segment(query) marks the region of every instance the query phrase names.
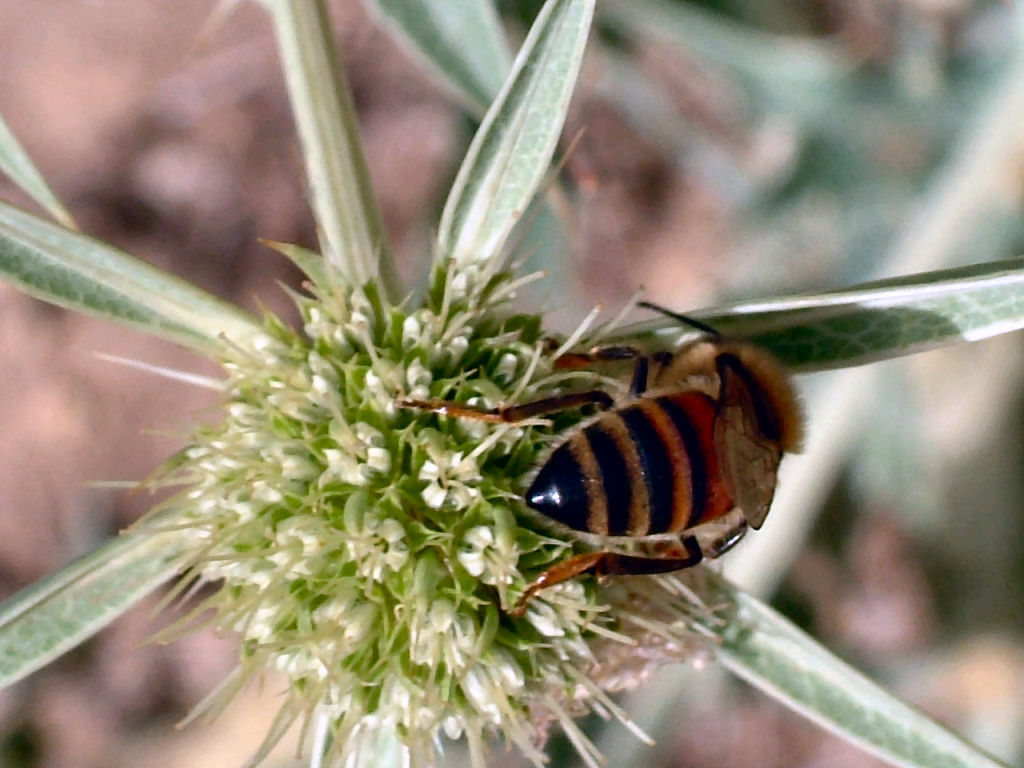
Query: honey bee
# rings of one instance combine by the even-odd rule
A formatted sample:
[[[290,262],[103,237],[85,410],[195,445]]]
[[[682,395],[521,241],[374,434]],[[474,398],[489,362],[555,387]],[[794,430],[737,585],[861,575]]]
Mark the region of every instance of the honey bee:
[[[485,421],[513,423],[537,416],[589,405],[600,409],[594,417],[571,430],[540,465],[523,497],[525,504],[558,529],[563,529],[594,550],[569,557],[547,569],[530,582],[509,614],[522,616],[531,597],[543,589],[584,574],[652,574],[688,568],[707,558],[716,558],[734,546],[750,527],[761,528],[771,505],[782,454],[798,451],[802,440],[803,420],[800,405],[785,370],[769,353],[747,342],[726,338],[708,326],[647,302],[640,304],[701,330],[703,336],[671,353],[648,355],[633,347],[609,346],[564,356],[556,364],[569,368],[605,361],[633,360],[633,373],[627,396],[620,403],[604,390],[566,393],[528,403],[487,411],[443,401],[402,401],[403,406]]]

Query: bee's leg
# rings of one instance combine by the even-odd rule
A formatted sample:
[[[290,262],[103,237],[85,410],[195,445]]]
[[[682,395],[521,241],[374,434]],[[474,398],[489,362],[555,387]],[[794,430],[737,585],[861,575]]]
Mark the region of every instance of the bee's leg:
[[[671,353],[659,353],[649,356],[637,347],[629,346],[608,345],[596,347],[585,352],[571,352],[560,357],[556,362],[556,366],[562,368],[573,368],[584,367],[595,362],[635,360],[628,397],[634,399],[642,394],[648,389],[648,376],[651,357],[661,366],[671,359]]]
[[[558,395],[515,406],[504,406],[494,409],[484,409],[443,400],[431,400],[399,399],[398,406],[404,408],[426,410],[455,417],[495,423],[513,423],[555,412],[591,405],[603,410],[614,406],[614,400],[608,393],[601,390],[592,390]]]
[[[598,362],[628,361],[643,356],[643,352],[639,348],[626,345],[607,345],[594,347],[586,351],[576,352],[568,352],[560,356],[555,362],[555,366],[559,368],[583,368]]]
[[[728,527],[722,529],[714,538],[706,539],[701,543],[701,547],[707,557],[715,559],[736,545],[749,529],[745,519],[740,519]]]
[[[399,399],[398,406],[405,408],[426,410],[455,417],[495,423],[515,423],[526,419],[592,404],[602,410],[611,408],[614,404],[614,398],[602,389],[558,395],[515,406],[505,406],[494,409],[484,409],[443,400]],[[595,362],[635,360],[630,389],[630,398],[636,398],[647,390],[649,364],[652,357],[660,366],[672,358],[669,353],[657,353],[649,358],[637,347],[610,345],[593,348],[585,352],[564,354],[556,362],[556,366],[562,368],[584,367]]]
[[[701,563],[705,556],[710,556],[694,535],[684,534],[669,548],[662,549],[657,556],[627,555],[609,553],[594,571],[600,574],[645,575],[681,570]]]
[[[513,608],[507,612],[514,617],[521,617],[525,612],[529,599],[542,590],[571,579],[584,573],[593,570],[610,553],[604,552],[597,552],[571,556],[557,563],[543,572],[528,585]]]
[[[649,367],[649,358],[645,356],[636,358],[630,386],[629,395],[632,400],[640,396],[647,390]]]
[[[664,549],[665,554],[652,557],[619,554],[605,551],[572,556],[556,564],[542,573],[528,585],[508,615],[520,617],[525,613],[528,601],[540,591],[588,572],[604,575],[639,575],[660,573],[684,569],[700,563],[704,556],[701,546],[693,535],[685,535],[678,539],[670,549]]]

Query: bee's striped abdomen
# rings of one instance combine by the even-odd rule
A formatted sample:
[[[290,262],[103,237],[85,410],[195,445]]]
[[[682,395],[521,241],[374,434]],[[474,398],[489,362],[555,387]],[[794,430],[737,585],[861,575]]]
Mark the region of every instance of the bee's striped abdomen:
[[[624,408],[607,412],[555,449],[534,480],[526,495],[527,504],[554,520],[576,530],[604,536],[641,536],[679,531],[726,513],[731,506],[721,481],[713,443],[715,403],[701,392],[688,392],[641,399]]]
[[[661,396],[652,399],[669,418],[675,431],[684,440],[690,461],[692,501],[685,505],[680,495],[676,495],[672,523],[666,530],[676,532],[713,520],[724,515],[732,509],[733,504],[723,484],[715,446],[715,422],[717,409],[713,400],[702,393],[692,391]]]

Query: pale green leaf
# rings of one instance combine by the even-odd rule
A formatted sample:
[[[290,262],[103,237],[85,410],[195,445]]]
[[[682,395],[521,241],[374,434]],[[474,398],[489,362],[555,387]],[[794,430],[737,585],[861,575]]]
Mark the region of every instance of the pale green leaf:
[[[715,654],[725,666],[752,684],[823,727],[896,766],[919,768],[1006,768],[1001,763],[889,693],[836,657],[773,610],[710,573],[711,591],[704,599],[712,603],[731,605],[735,610],[726,625],[710,623],[707,627],[721,640]]]
[[[0,115],[0,170],[5,174],[22,190],[59,222],[69,228],[74,228],[73,219],[49,187],[2,117]]]
[[[901,356],[964,341],[974,341],[1024,328],[1024,259],[1014,259],[877,281],[827,293],[787,297],[716,308],[713,312],[692,312],[693,317],[732,337],[745,338],[772,351],[796,372],[850,366]],[[616,336],[642,336],[653,332],[664,345],[673,346],[695,331],[676,321],[664,319],[623,328]]]
[[[432,69],[469,105],[482,114],[499,91],[511,65],[511,57],[497,11],[491,0],[367,0],[367,4],[378,12],[400,40]]]
[[[444,209],[438,235],[440,259],[454,259],[458,265],[490,262],[499,255],[511,229],[526,209],[546,173],[561,130],[583,54],[593,10],[593,0],[548,0],[532,27],[514,63],[513,70],[473,140]]]
[[[258,321],[240,310],[175,277],[95,239],[46,221],[0,201],[0,276],[31,295],[60,306],[105,318],[173,341],[215,357],[230,343],[251,349],[264,333]]]
[[[152,534],[132,534],[118,537],[94,552],[76,560],[59,572],[14,595],[0,605],[0,687],[6,687],[45,665],[97,632],[155,589],[174,574],[183,549],[183,537],[172,533]]]
[[[372,279],[380,280],[389,299],[397,302],[402,296],[390,246],[372,188],[359,134],[354,107],[329,20],[329,14],[323,1],[264,0],[273,22],[289,95],[298,130],[311,193],[313,213],[318,227],[322,252],[348,285],[359,286]]]

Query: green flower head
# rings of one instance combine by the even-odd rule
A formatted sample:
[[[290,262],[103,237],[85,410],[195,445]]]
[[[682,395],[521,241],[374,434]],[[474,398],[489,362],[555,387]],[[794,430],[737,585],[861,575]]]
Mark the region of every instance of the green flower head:
[[[602,685],[623,686],[644,676],[625,661],[640,637],[659,635],[674,655],[695,644],[683,618],[698,602],[656,580],[600,595],[592,578],[566,581],[532,598],[520,619],[508,614],[528,579],[573,552],[573,540],[551,534],[521,502],[524,483],[552,440],[581,417],[579,409],[544,420],[491,424],[402,407],[403,398],[442,398],[486,408],[584,386],[622,386],[588,371],[556,371],[538,318],[510,309],[517,285],[510,276],[438,267],[422,307],[408,310],[385,303],[372,283],[355,290],[316,284],[310,296],[296,296],[304,327],[297,333],[269,317],[269,342],[258,351],[239,352],[227,360],[226,416],[218,426],[204,428],[159,482],[187,486],[147,524],[187,530],[194,543],[189,569],[195,579],[220,585],[198,610],[215,609],[217,624],[242,636],[242,663],[233,685],[268,668],[284,671],[290,682],[282,719],[304,717],[329,737],[328,763],[342,765],[374,750],[382,732],[394,735],[412,764],[430,764],[441,736],[467,739],[480,766],[486,736],[499,733],[540,765],[545,727],[554,718],[568,728],[590,761],[595,754],[569,717],[591,707],[623,716],[602,691]],[[626,622],[609,602],[632,615]]]

